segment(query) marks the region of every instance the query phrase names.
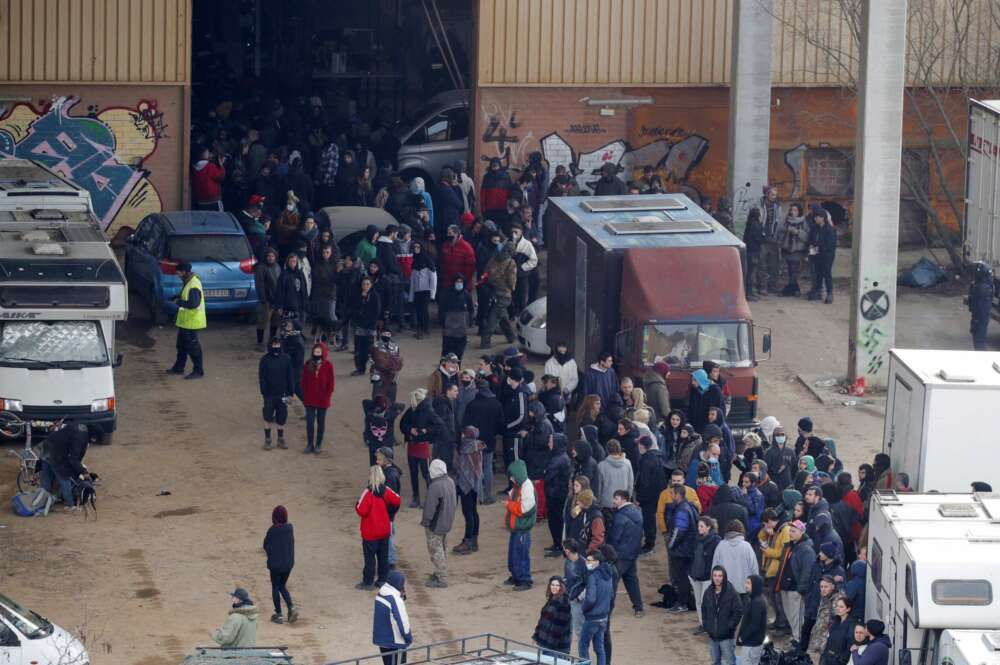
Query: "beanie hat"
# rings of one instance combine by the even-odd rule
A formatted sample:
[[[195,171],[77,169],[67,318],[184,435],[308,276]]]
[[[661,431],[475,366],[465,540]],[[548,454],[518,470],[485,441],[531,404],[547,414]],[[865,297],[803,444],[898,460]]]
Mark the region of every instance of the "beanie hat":
[[[806,529],[805,524],[800,520],[795,520],[791,522],[791,526],[804,533]]]
[[[593,505],[594,499],[594,494],[590,489],[586,489],[581,492],[577,495],[577,501],[581,506],[585,508],[589,508]]]
[[[378,448],[376,452],[391,461],[394,459],[394,452],[392,448],[388,446],[384,446]]]
[[[653,370],[658,374],[665,377],[670,373],[670,367],[668,363],[662,360],[659,360],[653,364]]]
[[[832,542],[824,542],[820,547],[820,553],[830,559],[836,558],[837,553],[838,549],[836,543]]]
[[[445,462],[439,459],[433,459],[429,466],[429,474],[432,480],[443,476],[447,474],[447,468]]]
[[[885,625],[882,621],[875,619],[870,619],[865,624],[866,629],[875,637],[880,637],[884,633]]]
[[[515,367],[510,369],[507,373],[508,378],[512,379],[519,382],[524,379],[524,373],[519,367]]]
[[[405,587],[405,577],[403,573],[397,569],[390,571],[387,577],[387,583],[391,586],[399,591],[403,591]]]
[[[809,417],[804,417],[799,420],[797,424],[799,429],[803,430],[805,432],[813,432],[813,420]]]
[[[272,512],[272,523],[275,525],[285,525],[288,521],[288,516],[287,509],[282,505],[277,505]]]

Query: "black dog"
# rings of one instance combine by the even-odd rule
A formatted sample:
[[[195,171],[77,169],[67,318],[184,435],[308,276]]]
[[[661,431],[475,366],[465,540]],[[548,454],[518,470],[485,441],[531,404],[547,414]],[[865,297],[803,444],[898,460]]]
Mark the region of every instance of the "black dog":
[[[92,473],[85,476],[83,480],[78,480],[74,485],[73,492],[74,504],[83,508],[86,519],[89,515],[88,505],[94,511],[95,519],[97,519],[96,498],[96,489],[95,485],[98,480],[98,475]]]

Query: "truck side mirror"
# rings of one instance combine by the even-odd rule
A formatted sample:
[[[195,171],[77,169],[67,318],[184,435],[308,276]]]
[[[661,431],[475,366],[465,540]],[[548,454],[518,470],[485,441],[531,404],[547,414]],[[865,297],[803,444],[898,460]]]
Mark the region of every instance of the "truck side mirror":
[[[120,367],[123,363],[123,356],[122,354],[118,354],[115,359],[113,366],[115,368]]]
[[[772,334],[768,333],[763,336],[762,341],[762,349],[764,354],[770,354],[772,341],[771,340],[771,335]]]

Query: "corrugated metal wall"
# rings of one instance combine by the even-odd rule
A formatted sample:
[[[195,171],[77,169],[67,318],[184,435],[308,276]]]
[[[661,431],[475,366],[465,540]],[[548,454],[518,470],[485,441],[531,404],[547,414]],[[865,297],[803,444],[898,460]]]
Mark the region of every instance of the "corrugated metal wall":
[[[478,59],[479,86],[547,85],[678,86],[728,84],[730,72],[732,15],[733,0],[479,0]],[[910,82],[918,85],[930,79],[934,81],[992,82],[1000,65],[1000,41],[995,0],[909,0]],[[857,47],[851,24],[842,14],[842,0],[774,0],[773,86],[849,84],[857,68]],[[965,46],[960,58],[955,51],[957,43]]]
[[[714,84],[728,80],[733,0],[480,0],[478,65],[479,85],[545,84],[550,85],[619,85]]]
[[[191,0],[0,0],[0,81],[69,82],[185,83],[189,80]]]

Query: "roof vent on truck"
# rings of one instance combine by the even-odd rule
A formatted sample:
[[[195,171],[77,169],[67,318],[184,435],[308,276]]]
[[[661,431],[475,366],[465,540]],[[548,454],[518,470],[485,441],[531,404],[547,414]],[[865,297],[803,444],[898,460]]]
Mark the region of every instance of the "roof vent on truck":
[[[687,206],[678,199],[673,197],[661,197],[657,196],[639,197],[632,197],[626,198],[597,197],[585,200],[579,204],[583,209],[593,213],[602,212],[654,211],[665,210],[673,210],[677,211],[686,210]]]
[[[40,243],[32,246],[32,251],[35,255],[44,256],[63,256],[66,252],[62,245],[49,242],[51,243]]]
[[[655,217],[644,216],[635,218],[629,221],[619,222],[607,222],[604,227],[611,235],[642,235],[665,234],[712,233],[713,229],[709,224],[701,220],[663,221]]]
[[[979,515],[974,503],[943,503],[938,506],[938,511],[941,516],[945,518],[975,518]]]

